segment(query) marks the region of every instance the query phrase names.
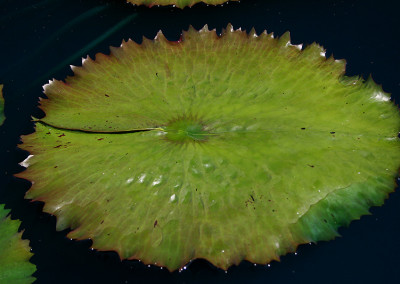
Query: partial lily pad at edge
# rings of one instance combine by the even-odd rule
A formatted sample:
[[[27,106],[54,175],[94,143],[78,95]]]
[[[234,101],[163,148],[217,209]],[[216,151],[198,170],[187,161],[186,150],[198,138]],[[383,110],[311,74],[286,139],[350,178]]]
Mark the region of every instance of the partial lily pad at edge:
[[[197,258],[204,258],[223,270],[243,260],[265,264],[296,248],[299,244],[335,238],[337,227],[347,224],[365,214],[371,206],[381,205],[393,188],[400,162],[400,144],[397,136],[400,125],[398,109],[374,81],[345,77],[345,62],[325,57],[323,48],[316,44],[303,48],[291,45],[288,33],[278,39],[266,33],[257,36],[253,30],[250,34],[228,27],[221,37],[206,28],[184,32],[180,42],[169,42],[160,32],[154,40],[146,40],[140,45],[131,41],[125,42],[118,48],[111,48],[111,55],[96,54],[96,60],[87,58],[81,67],[73,67],[74,76],[62,81],[54,80],[44,86],[46,97],[39,102],[46,116],[36,124],[36,132],[23,138],[22,148],[30,152],[27,171],[16,175],[34,182],[25,198],[45,202],[44,211],[57,216],[57,230],[72,228],[68,236],[75,239],[93,239],[93,248],[100,250],[116,250],[122,258],[137,259],[174,270]]]
[[[179,8],[183,8],[187,6],[191,7],[196,4],[202,2],[209,5],[216,5],[223,4],[229,1],[241,1],[239,0],[127,0],[127,2],[138,5],[144,5],[152,7],[153,6],[166,6],[171,5],[175,6]]]
[[[32,275],[36,269],[35,265],[29,262],[29,260],[33,254],[30,252],[29,241],[21,239],[23,233],[18,233],[18,229],[20,225],[20,221],[12,220],[8,217],[9,210],[4,209],[4,205],[0,205],[0,283],[31,283],[36,279],[30,275]]]

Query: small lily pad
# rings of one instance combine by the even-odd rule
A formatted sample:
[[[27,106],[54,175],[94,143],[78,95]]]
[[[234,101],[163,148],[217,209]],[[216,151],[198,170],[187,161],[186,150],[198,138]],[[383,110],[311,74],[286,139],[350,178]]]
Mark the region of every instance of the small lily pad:
[[[20,222],[16,220],[12,220],[8,217],[6,217],[10,210],[4,210],[4,205],[0,205],[0,283],[31,283],[36,279],[31,276],[35,271],[37,267],[28,261],[32,255],[30,251],[29,242],[28,240],[21,240],[22,233],[18,233],[18,229],[20,225]]]
[[[172,5],[181,8],[188,6],[190,7],[198,3],[202,2],[209,5],[216,5],[225,3],[229,1],[240,1],[238,0],[128,0],[126,1],[137,5],[156,6],[165,6]]]
[[[97,54],[95,60],[87,58],[81,67],[73,67],[74,75],[63,81],[54,80],[44,86],[46,97],[39,102],[46,116],[36,123],[36,132],[23,138],[22,148],[32,153],[24,164],[30,167],[18,176],[31,180],[33,184],[25,198],[45,202],[44,211],[57,216],[57,230],[72,228],[68,236],[75,239],[93,239],[93,248],[100,250],[116,250],[122,258],[137,259],[173,270],[180,268],[192,259],[203,258],[223,269],[244,260],[265,264],[288,252],[294,251],[299,244],[335,238],[338,227],[367,214],[370,207],[380,205],[393,189],[400,158],[400,145],[397,135],[400,123],[398,110],[385,92],[371,80],[344,76],[346,62],[325,57],[324,49],[316,44],[303,48],[291,44],[288,33],[278,39],[264,32],[258,37],[253,30],[248,34],[229,26],[221,37],[206,28],[199,31],[192,29],[183,33],[181,42],[169,42],[160,32],[154,40],[145,40],[140,45],[130,40],[111,50],[111,55]]]

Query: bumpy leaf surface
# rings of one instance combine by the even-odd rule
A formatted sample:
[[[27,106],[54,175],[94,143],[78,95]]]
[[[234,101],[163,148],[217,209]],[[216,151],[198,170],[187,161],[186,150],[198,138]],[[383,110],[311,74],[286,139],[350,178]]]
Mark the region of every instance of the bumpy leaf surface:
[[[222,4],[229,1],[240,1],[238,0],[127,0],[127,2],[129,2],[133,4],[140,5],[154,6],[158,5],[162,6],[173,5],[180,8],[183,8],[187,6],[191,7],[192,6],[200,2],[204,2],[205,4],[214,5]]]
[[[45,202],[44,210],[57,216],[57,229],[73,228],[68,236],[75,239],[91,238],[95,249],[117,251],[122,258],[137,259],[173,270],[196,258],[203,258],[224,269],[245,259],[257,263],[266,263],[296,249],[298,244],[334,238],[337,228],[367,213],[370,206],[381,205],[393,187],[399,164],[400,152],[397,135],[400,123],[398,109],[373,81],[344,77],[345,62],[324,58],[324,50],[315,43],[304,49],[291,45],[287,33],[279,39],[265,33],[259,36],[228,28],[221,37],[205,28],[198,32],[192,29],[184,33],[180,42],[169,42],[160,33],[154,41],[146,40],[140,45],[131,41],[125,42],[118,48],[111,48],[111,55],[97,54],[96,60],[85,59],[82,67],[73,67],[75,75],[63,81],[53,80],[43,88],[48,98],[40,101],[46,116],[36,124],[36,133],[23,137],[23,148],[32,154],[26,163],[31,165],[20,176],[34,182],[26,197]]]
[[[35,279],[31,276],[36,269],[34,265],[28,261],[32,255],[30,252],[29,243],[27,240],[21,240],[22,233],[18,233],[18,229],[20,225],[20,222],[6,217],[10,210],[4,210],[4,205],[0,205],[0,283],[32,283]]]

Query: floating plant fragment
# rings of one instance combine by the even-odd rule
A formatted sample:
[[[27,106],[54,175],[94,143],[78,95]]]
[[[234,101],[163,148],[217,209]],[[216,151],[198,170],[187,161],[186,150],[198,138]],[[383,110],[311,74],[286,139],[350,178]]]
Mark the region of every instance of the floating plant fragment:
[[[5,119],[4,110],[4,100],[2,91],[3,87],[2,83],[1,85],[0,83],[0,126],[2,125]]]
[[[127,2],[138,5],[156,6],[159,5],[163,6],[172,5],[181,8],[188,6],[190,7],[200,2],[211,5],[216,5],[225,3],[229,1],[241,1],[239,0],[127,0]]]
[[[35,265],[29,262],[32,255],[30,251],[28,240],[21,240],[22,233],[17,233],[20,225],[20,222],[16,220],[12,220],[8,217],[6,217],[10,210],[4,210],[4,205],[0,205],[0,283],[31,283],[36,279],[31,276],[36,271]]]
[[[381,205],[393,187],[399,165],[400,151],[397,135],[400,124],[398,109],[373,81],[344,77],[345,62],[325,58],[323,49],[315,43],[303,49],[290,44],[288,33],[278,39],[269,34],[244,33],[229,26],[220,38],[214,31],[189,29],[179,42],[168,42],[160,32],[154,40],[145,40],[139,45],[129,40],[117,48],[111,48],[111,55],[97,54],[95,60],[85,59],[81,67],[72,67],[75,75],[63,81],[54,80],[43,87],[47,98],[40,101],[46,116],[36,123],[36,132],[23,138],[22,148],[30,152],[28,169],[18,175],[34,182],[26,198],[45,202],[44,211],[57,216],[57,230],[72,228],[68,236],[75,239],[93,239],[93,248],[100,250],[116,250],[122,258],[137,259],[173,270],[180,268],[192,259],[203,258],[224,269],[245,259],[255,263],[267,263],[288,252],[294,251],[299,244],[335,238],[337,228],[367,213],[370,206]]]

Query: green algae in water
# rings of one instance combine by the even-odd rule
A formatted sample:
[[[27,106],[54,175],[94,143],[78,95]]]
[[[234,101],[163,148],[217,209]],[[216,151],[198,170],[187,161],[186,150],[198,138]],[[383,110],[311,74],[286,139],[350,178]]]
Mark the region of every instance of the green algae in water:
[[[111,48],[111,56],[97,54],[95,60],[87,58],[81,67],[73,67],[74,76],[62,81],[54,80],[44,86],[46,97],[39,102],[46,116],[36,123],[36,132],[23,138],[22,148],[31,153],[28,170],[17,175],[34,182],[26,198],[45,202],[44,211],[57,216],[57,230],[73,228],[68,237],[75,239],[92,239],[95,250],[116,250],[122,258],[137,259],[173,270],[180,268],[192,259],[203,258],[224,270],[245,259],[255,263],[267,263],[295,250],[299,244],[335,238],[337,228],[367,213],[371,206],[381,205],[393,187],[399,165],[400,151],[397,135],[400,124],[398,110],[387,95],[371,80],[345,77],[345,62],[325,57],[323,48],[314,43],[304,49],[291,45],[288,33],[278,39],[267,33],[257,36],[254,31],[247,34],[229,26],[220,38],[214,31],[189,29],[179,42],[169,42],[160,32],[154,40],[145,40],[140,45],[131,41],[125,42],[118,48]]]

